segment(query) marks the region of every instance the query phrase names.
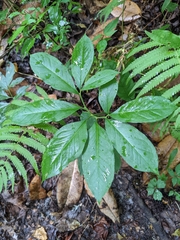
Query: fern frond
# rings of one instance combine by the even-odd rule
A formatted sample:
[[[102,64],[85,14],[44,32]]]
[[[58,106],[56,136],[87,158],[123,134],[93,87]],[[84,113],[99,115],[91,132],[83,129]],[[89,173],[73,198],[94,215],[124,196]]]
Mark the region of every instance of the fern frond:
[[[3,186],[3,181],[2,176],[0,171],[0,192],[2,192]]]
[[[15,151],[17,152],[30,162],[34,169],[35,169],[36,173],[40,173],[39,172],[38,168],[37,163],[33,155],[26,149],[20,145],[16,143],[1,143],[0,145],[0,149],[3,150]]]
[[[29,146],[30,147],[31,147],[37,150],[42,153],[45,151],[45,146],[44,146],[39,142],[31,138],[29,138],[25,136],[19,136],[16,134],[10,134],[6,135],[0,135],[0,141],[4,141],[7,140],[21,143]]]
[[[0,134],[4,134],[9,132],[18,133],[22,132],[25,128],[19,126],[15,126],[10,125],[6,126],[5,126],[1,128],[0,129]]]
[[[180,84],[178,84],[169,89],[165,92],[162,94],[162,96],[168,99],[170,98],[180,91]]]
[[[136,75],[140,73],[146,69],[168,58],[174,56],[174,51],[170,50],[165,46],[161,47],[154,49],[151,51],[138,58],[134,61],[125,69],[123,73],[125,73],[132,70],[132,72],[130,75],[130,77],[134,77]]]
[[[148,53],[145,54],[131,62],[123,72],[124,73],[131,71],[130,75],[129,75],[128,79],[132,78],[138,74],[142,74],[140,78],[132,89],[130,93],[132,93],[136,88],[143,87],[137,97],[139,97],[147,93],[154,88],[164,81],[173,77],[180,74],[180,37],[167,30],[153,30],[152,33],[146,32],[146,33],[150,38],[150,42],[141,45],[132,50],[128,56],[129,57],[136,53],[137,53],[143,50],[148,50]],[[174,87],[163,95],[169,98],[180,91],[179,86]]]
[[[161,46],[162,44],[155,42],[149,42],[145,43],[135,48],[131,51],[130,52],[127,56],[128,58],[137,53],[141,51],[149,49],[155,47]]]
[[[18,160],[20,159],[14,155],[11,154],[11,152],[3,150],[1,151],[0,152],[0,158],[5,158],[11,161],[20,175],[22,176],[25,181],[25,182],[27,186],[27,173],[21,161],[22,160]],[[14,175],[14,174],[13,170],[11,173],[12,175],[12,179]],[[14,185],[14,180],[12,183],[13,187]],[[10,175],[10,179],[11,181],[11,177]]]
[[[43,145],[39,142],[32,138],[29,138],[25,136],[21,136],[20,138],[20,142],[29,146],[30,147],[31,147],[37,150],[41,153],[43,153],[45,150],[45,146]]]
[[[26,129],[26,132],[29,136],[37,141],[39,141],[42,145],[46,146],[47,145],[49,141],[44,135],[39,132],[34,132],[34,131],[30,129]]]
[[[26,127],[18,126],[14,126],[8,125],[1,128],[0,129],[0,135],[3,135],[5,137],[4,135],[9,135],[9,133],[18,133],[27,134],[34,139],[39,142],[43,145],[46,146],[48,144],[49,140],[42,134],[38,132],[35,133],[33,130],[34,129],[27,129]],[[20,139],[16,140],[19,141],[20,141]],[[26,143],[25,143],[25,144],[29,145]],[[40,147],[39,147],[40,149],[42,148]],[[35,148],[35,149],[39,150],[36,148]],[[49,129],[51,130],[50,127]],[[56,127],[55,129],[57,130]],[[23,143],[22,140],[21,142]]]
[[[180,96],[176,98],[172,103],[175,105],[178,105],[176,104],[180,103]]]
[[[139,97],[145,94],[161,83],[168,78],[169,78],[176,74],[180,72],[180,66],[178,65],[179,66],[175,66],[170,69],[167,70],[163,72],[159,75],[154,78],[144,86],[144,87],[139,93],[137,97]]]
[[[167,60],[156,66],[150,70],[141,77],[136,83],[131,91],[132,92],[136,89],[138,88],[145,83],[149,81],[156,76],[159,76],[161,73],[162,72],[174,66],[174,65],[178,65],[177,59],[176,58],[172,58],[168,60]]]
[[[0,160],[0,166],[4,166],[6,170],[8,176],[8,180],[12,181],[11,182],[12,190],[13,192],[15,181],[15,177],[13,169],[10,164],[9,162]]]
[[[4,167],[0,167],[0,170],[2,179],[1,179],[3,182],[4,188],[7,189],[7,183],[8,179],[6,171]]]

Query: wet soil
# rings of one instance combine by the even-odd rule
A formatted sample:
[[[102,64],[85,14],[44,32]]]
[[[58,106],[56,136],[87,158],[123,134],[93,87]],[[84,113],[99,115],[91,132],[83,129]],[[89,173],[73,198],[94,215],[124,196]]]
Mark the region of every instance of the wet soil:
[[[5,191],[0,194],[0,240],[33,240],[37,239],[60,240],[77,240],[102,239],[113,240],[118,239],[137,240],[176,240],[180,239],[180,234],[174,234],[180,227],[180,203],[173,198],[170,198],[164,193],[163,201],[155,201],[152,197],[147,195],[146,187],[142,184],[142,173],[134,170],[127,166],[121,168],[120,172],[115,175],[112,185],[112,189],[116,198],[119,210],[120,223],[115,223],[101,212],[95,200],[89,197],[84,189],[78,203],[73,207],[60,212],[57,204],[56,195],[56,185],[58,176],[44,182],[43,187],[48,192],[48,196],[44,199],[31,201],[29,197],[29,192],[20,179],[18,179],[14,194],[10,191]],[[159,28],[163,25],[168,24],[173,33],[179,34],[180,30],[179,17],[179,9],[172,13],[166,15],[165,19],[160,10],[163,1],[147,1],[139,0],[135,1],[142,10],[142,18],[136,23],[137,27],[137,31],[140,36],[144,36],[144,30],[151,30]],[[18,67],[18,71],[27,74],[32,74],[29,64],[29,57],[22,59],[20,55],[14,52],[16,51],[11,51],[6,60],[17,63]],[[68,61],[69,55],[66,51],[59,51],[55,56],[64,63]],[[72,32],[70,38],[71,42],[75,43],[82,34],[81,28],[79,35]],[[91,24],[92,19],[86,11],[87,16],[83,18],[86,24]],[[32,52],[42,51],[40,43],[37,43]],[[27,77],[29,84],[35,84],[36,80],[32,77]],[[42,230],[39,236],[35,235],[37,229]],[[28,176],[30,181],[35,173],[32,173]],[[46,91],[50,91],[47,86],[43,86]]]

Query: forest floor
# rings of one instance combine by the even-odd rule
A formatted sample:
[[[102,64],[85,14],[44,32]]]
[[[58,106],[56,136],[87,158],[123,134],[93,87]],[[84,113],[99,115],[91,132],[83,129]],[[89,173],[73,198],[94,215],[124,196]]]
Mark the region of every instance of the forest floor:
[[[172,197],[168,197],[168,193],[164,192],[164,196],[162,201],[155,201],[152,196],[148,196],[146,188],[143,182],[143,173],[134,170],[125,164],[123,164],[121,169],[115,176],[111,188],[114,194],[118,208],[118,214],[119,221],[114,221],[102,212],[95,200],[88,195],[85,189],[83,189],[80,199],[74,206],[60,210],[58,206],[56,197],[58,176],[44,182],[42,185],[47,194],[45,198],[36,200],[31,200],[29,196],[29,190],[24,185],[21,179],[18,179],[14,193],[10,191],[5,191],[0,194],[0,240],[33,240],[37,239],[42,240],[96,240],[104,239],[111,240],[121,239],[128,240],[175,240],[180,239],[180,203]],[[172,32],[178,34],[180,33],[180,8],[172,13],[168,13],[165,18],[160,9],[163,1],[135,0],[142,12],[141,18],[124,24],[129,26],[128,30],[140,38],[145,36],[144,30],[150,31],[156,29],[168,23]],[[22,58],[20,54],[13,50],[6,56],[5,61],[10,61],[17,64],[19,72],[32,75],[29,63],[29,57]],[[96,13],[91,14],[85,8],[83,13],[75,19],[77,28],[78,22],[85,25],[90,24],[92,31],[98,23],[93,18]],[[81,28],[73,30],[69,38],[71,43],[75,43],[83,34],[85,30]],[[64,63],[70,58],[70,52],[61,50],[52,54]],[[119,38],[120,34],[118,31],[112,38],[109,44],[114,47],[119,44]],[[28,172],[28,179],[30,183],[35,174],[29,164],[25,164]],[[38,41],[32,51],[33,52],[44,51],[42,43]],[[31,77],[27,78],[28,83],[33,85],[35,80]],[[42,85],[50,94],[57,94],[57,92],[51,92],[46,86]]]

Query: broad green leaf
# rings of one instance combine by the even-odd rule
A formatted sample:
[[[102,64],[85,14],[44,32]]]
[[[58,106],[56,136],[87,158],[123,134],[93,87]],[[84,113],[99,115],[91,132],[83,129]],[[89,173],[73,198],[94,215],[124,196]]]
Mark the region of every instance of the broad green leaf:
[[[14,66],[10,61],[9,66],[6,67],[6,76],[4,76],[1,72],[0,75],[0,88],[6,90],[7,90],[9,86],[13,79],[13,76],[15,72]]]
[[[118,90],[117,95],[118,95],[120,99],[125,100],[127,102],[135,98],[135,91],[132,91],[132,89],[134,86],[135,85],[132,79],[130,77],[128,80],[128,77],[129,73],[125,73],[120,76],[120,80],[118,86]]]
[[[101,106],[104,111],[104,112],[108,113],[112,104],[117,93],[118,87],[118,83],[115,79],[99,88],[99,94],[98,99],[99,97],[99,102]]]
[[[83,111],[80,116],[80,120],[86,120],[87,124],[87,129],[91,128],[91,127],[94,123],[95,121],[96,123],[96,118],[89,112],[85,112]]]
[[[115,164],[115,173],[116,173],[120,170],[122,163],[121,158],[119,154],[115,148],[114,150]]]
[[[107,40],[103,39],[101,40],[100,40],[96,46],[96,48],[99,54],[103,54],[101,53],[106,49],[107,45]]]
[[[87,136],[87,132],[86,121],[79,121],[81,122],[76,122],[68,124],[59,129],[54,136],[50,141],[43,155],[42,168],[42,172],[43,180],[54,176],[58,174],[72,161],[73,161],[80,156],[84,148],[86,142]]]
[[[118,121],[106,120],[106,129],[108,136],[112,143],[113,143],[114,147],[127,163],[132,167],[137,170],[145,172],[152,172],[156,174],[158,174],[158,157],[155,149],[153,145],[148,139],[147,137],[134,127],[128,124],[125,124]]]
[[[0,101],[7,99],[11,98],[6,94],[6,92],[1,89],[0,90]]]
[[[109,140],[107,135],[104,129],[97,124],[99,123],[94,123],[92,127],[88,130],[89,135],[87,144],[85,149],[82,155],[82,165],[83,173],[85,177],[87,183],[91,191],[97,200],[98,201],[100,201],[110,187],[114,177],[114,167],[115,169],[114,162],[114,154],[113,147]]]
[[[156,122],[161,120],[165,118],[171,114],[176,108],[176,106],[168,100],[160,96],[148,96],[140,98],[130,101],[123,105],[110,115],[113,118],[122,122],[141,123],[146,122]]]
[[[57,122],[71,115],[79,109],[80,109],[80,106],[63,101],[59,100],[43,99],[45,100],[41,100],[33,102],[28,103],[25,105],[7,114],[10,118],[11,122],[18,125],[23,126],[42,123],[47,123],[53,121]]]
[[[29,55],[28,54],[29,52],[32,47],[34,46],[35,38],[26,38],[22,45],[21,52],[23,56]]]
[[[39,52],[41,53],[36,53],[31,55],[30,58],[30,63],[31,67],[35,74],[41,78],[45,83],[50,85],[55,89],[68,92],[77,93],[78,93],[73,82],[73,80],[66,67],[56,58],[46,53],[45,53]]]
[[[72,74],[75,80],[76,84],[79,89],[81,88],[84,81],[92,65],[94,56],[94,48],[91,40],[85,34],[78,42],[73,50],[72,59],[71,64],[72,62],[71,68]]]
[[[111,70],[105,69],[107,70],[103,70],[96,73],[95,75],[88,79],[86,83],[85,83],[83,88],[81,89],[83,90],[87,90],[99,87],[111,81],[118,73],[117,71]]]

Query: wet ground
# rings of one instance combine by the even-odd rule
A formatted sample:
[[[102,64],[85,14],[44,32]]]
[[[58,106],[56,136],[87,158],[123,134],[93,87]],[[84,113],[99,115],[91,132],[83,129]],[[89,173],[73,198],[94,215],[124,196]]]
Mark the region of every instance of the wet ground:
[[[71,208],[67,208],[60,211],[57,204],[56,195],[57,176],[43,183],[44,188],[48,194],[46,198],[39,200],[30,200],[28,190],[24,186],[21,179],[17,179],[17,183],[14,194],[9,191],[0,194],[0,240],[33,240],[37,239],[44,240],[77,240],[104,239],[113,240],[117,239],[132,240],[176,240],[180,239],[180,203],[173,198],[169,198],[165,192],[164,197],[162,201],[156,201],[151,197],[147,195],[146,187],[142,184],[142,173],[135,171],[129,167],[125,166],[115,176],[112,187],[118,206],[120,222],[114,222],[102,213],[94,199],[89,197],[84,189],[78,203]],[[180,31],[179,16],[179,8],[173,13],[167,14],[165,19],[160,10],[160,7],[163,1],[139,1],[135,1],[142,10],[142,18],[136,24],[136,34],[143,36],[145,29],[149,31],[160,27],[165,24],[169,24],[171,30],[178,35]],[[22,59],[20,55],[12,51],[6,56],[6,60],[17,63],[18,67],[18,71],[27,74],[32,74],[29,64],[29,57]],[[66,51],[60,51],[54,55],[64,63],[68,60],[69,56]],[[72,32],[70,38],[71,42],[77,41],[83,32],[81,28],[79,35]],[[90,24],[92,19],[87,12],[84,18],[84,24]],[[42,51],[40,43],[37,43],[32,52]],[[34,174],[30,169],[29,182],[33,178]],[[35,80],[31,77],[26,78],[33,85]],[[49,91],[48,87],[44,86],[45,91]],[[73,17],[73,21],[78,20]]]

